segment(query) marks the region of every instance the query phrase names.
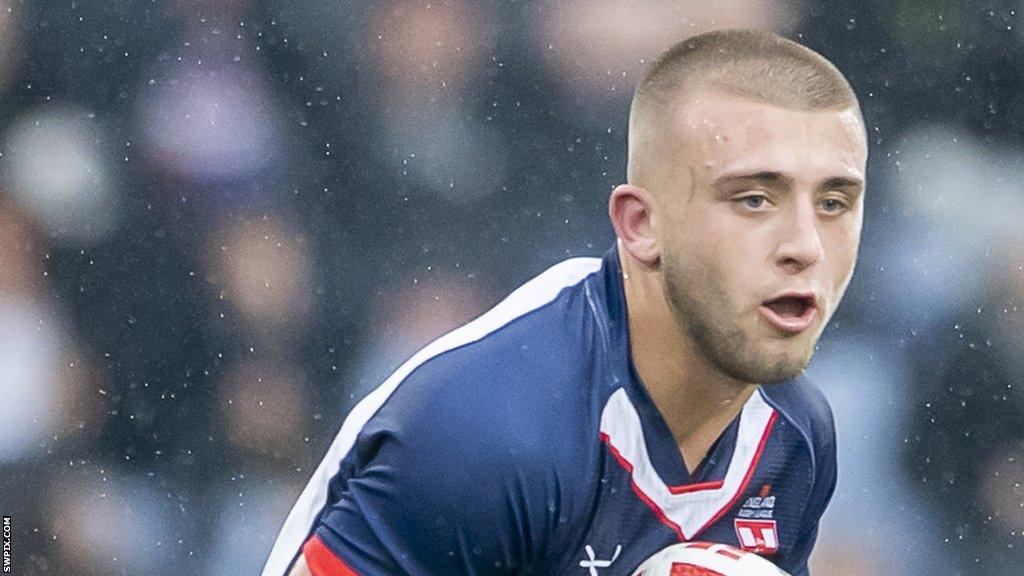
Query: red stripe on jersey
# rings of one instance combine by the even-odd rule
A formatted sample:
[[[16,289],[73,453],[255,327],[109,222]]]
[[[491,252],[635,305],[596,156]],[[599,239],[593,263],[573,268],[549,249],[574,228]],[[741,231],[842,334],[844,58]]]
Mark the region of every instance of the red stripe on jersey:
[[[734,505],[744,492],[755,471],[778,417],[778,411],[773,411],[765,428],[750,466],[736,493],[730,501],[713,517],[690,537],[695,539],[695,537],[717,521]]]
[[[328,548],[318,536],[314,535],[306,543],[303,547],[303,553],[312,576],[360,576],[347,565]]]
[[[721,488],[724,484],[724,480],[719,480],[717,481],[713,481],[668,487],[669,492],[673,494],[681,494],[707,490],[716,490]]]
[[[619,464],[631,476],[630,485],[635,493],[655,514],[658,519],[664,524],[673,530],[681,541],[685,539],[680,526],[674,522],[670,520],[660,507],[646,495],[632,479],[633,465],[611,444],[609,435],[602,432],[600,437],[607,447],[609,451]]]
[[[722,517],[737,501],[745,490],[756,469],[778,416],[778,411],[773,411],[763,432],[756,451],[749,467],[738,489],[729,502],[698,530],[693,535],[687,536],[683,533],[680,526],[667,517],[663,510],[646,494],[639,487],[632,479],[633,466],[614,446],[609,435],[603,432],[599,434],[601,441],[608,447],[609,451],[622,468],[630,475],[630,484],[636,494],[644,503],[648,505],[662,523],[675,531],[680,541],[692,540],[703,531]],[[669,488],[673,494],[677,494],[707,490],[720,489],[725,481],[713,481],[696,484]]]

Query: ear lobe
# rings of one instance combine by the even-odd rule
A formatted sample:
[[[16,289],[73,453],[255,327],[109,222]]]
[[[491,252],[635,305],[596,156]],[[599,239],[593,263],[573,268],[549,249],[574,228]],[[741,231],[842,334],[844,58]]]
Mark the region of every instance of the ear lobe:
[[[642,188],[627,183],[615,188],[609,200],[609,217],[616,234],[626,252],[646,267],[657,267],[660,256],[660,248],[654,233],[652,206],[648,192]]]

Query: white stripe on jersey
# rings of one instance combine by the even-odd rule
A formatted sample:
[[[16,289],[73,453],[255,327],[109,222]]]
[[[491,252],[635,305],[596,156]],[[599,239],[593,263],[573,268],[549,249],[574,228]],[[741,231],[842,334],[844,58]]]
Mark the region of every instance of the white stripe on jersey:
[[[602,412],[600,430],[609,438],[608,442],[632,467],[631,477],[633,482],[660,511],[681,530],[683,537],[688,540],[694,537],[729,504],[737,497],[758,457],[762,440],[769,430],[774,410],[763,398],[759,389],[754,392],[742,408],[735,447],[728,469],[720,487],[712,487],[680,493],[673,493],[657,473],[650,459],[643,433],[640,418],[624,389],[620,388],[611,395]]]
[[[261,576],[283,576],[297,554],[319,512],[326,503],[329,480],[338,472],[340,464],[355,443],[358,434],[404,379],[419,366],[437,355],[478,340],[497,330],[515,319],[552,302],[563,289],[575,285],[601,268],[602,259],[598,258],[573,258],[557,264],[515,290],[504,300],[478,318],[442,336],[419,351],[402,365],[378,387],[361,400],[346,418],[327,452],[289,514],[276,540]]]

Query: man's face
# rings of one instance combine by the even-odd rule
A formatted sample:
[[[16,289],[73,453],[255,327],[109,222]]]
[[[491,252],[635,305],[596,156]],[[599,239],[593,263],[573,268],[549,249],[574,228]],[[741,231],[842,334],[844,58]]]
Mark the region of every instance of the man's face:
[[[863,185],[867,152],[864,129],[855,111],[804,111],[787,109],[717,93],[705,93],[688,96],[679,108],[659,161],[668,163],[654,198],[653,227],[660,243],[664,287],[677,322],[699,352],[713,367],[739,381],[759,383],[781,382],[796,376],[809,362],[815,344],[842,297],[854,269],[863,217]]]

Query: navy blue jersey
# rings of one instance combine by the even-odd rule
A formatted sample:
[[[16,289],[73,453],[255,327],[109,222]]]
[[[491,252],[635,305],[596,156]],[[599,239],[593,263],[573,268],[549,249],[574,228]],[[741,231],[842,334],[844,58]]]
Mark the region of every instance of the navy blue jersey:
[[[262,575],[284,576],[303,549],[314,575],[578,574],[628,575],[646,558],[670,544],[694,539],[720,542],[759,552],[792,574],[805,575],[819,520],[833,492],[837,473],[831,411],[822,394],[802,379],[758,389],[690,475],[668,427],[635,372],[629,354],[626,306],[617,251],[613,248],[602,258],[575,258],[558,264],[524,285],[481,317],[443,336],[416,354],[354,408],[285,523]]]

